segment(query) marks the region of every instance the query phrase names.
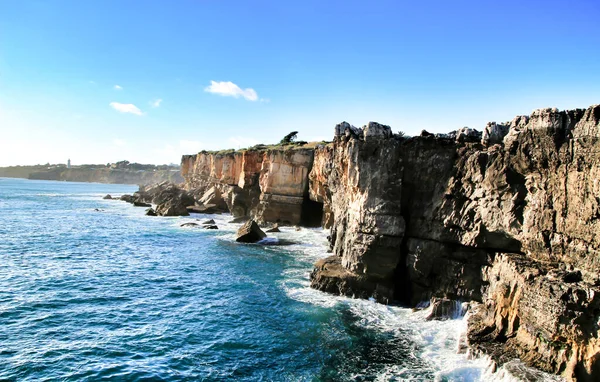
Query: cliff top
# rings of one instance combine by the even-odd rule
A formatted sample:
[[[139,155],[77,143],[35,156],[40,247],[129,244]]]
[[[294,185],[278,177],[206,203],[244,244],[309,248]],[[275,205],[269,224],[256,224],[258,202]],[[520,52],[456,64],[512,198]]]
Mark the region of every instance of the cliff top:
[[[203,154],[222,155],[231,154],[236,152],[241,153],[248,151],[273,150],[279,150],[283,151],[296,150],[313,149],[320,145],[326,145],[331,142],[323,141],[317,141],[311,142],[300,141],[296,142],[285,143],[269,144],[259,144],[249,147],[240,149],[208,150],[203,150],[199,152]]]

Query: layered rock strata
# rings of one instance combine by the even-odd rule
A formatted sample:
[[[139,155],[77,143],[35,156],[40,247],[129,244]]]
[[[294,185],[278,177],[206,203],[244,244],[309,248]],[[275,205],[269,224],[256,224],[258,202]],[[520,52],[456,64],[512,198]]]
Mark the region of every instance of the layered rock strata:
[[[471,305],[468,339],[471,346],[501,362],[517,356],[530,365],[579,381],[600,380],[600,348],[598,339],[600,272],[600,105],[583,110],[540,109],[506,123],[489,123],[481,133],[467,127],[448,134],[431,134],[424,131],[421,136],[409,138],[393,134],[390,128],[373,122],[360,129],[344,122],[335,127],[334,142],[312,148],[248,150],[230,153],[202,153],[182,158],[182,170],[186,189],[200,200],[210,189],[209,195],[219,194],[235,217],[249,217],[260,223],[277,222],[294,224],[317,221],[330,230],[331,256],[318,262],[311,275],[311,286],[327,292],[365,298],[372,297],[383,303],[399,302],[413,306],[432,299],[438,306],[432,319],[468,301]]]
[[[323,202],[331,229],[332,256],[317,263],[311,277],[313,287],[326,291],[361,297],[372,296],[383,302],[399,301],[413,305],[433,298],[475,302],[478,306],[471,315],[469,338],[472,345],[502,361],[501,353],[517,355],[529,364],[574,380],[590,381],[600,379],[600,350],[598,346],[600,243],[600,105],[584,110],[563,111],[543,109],[504,124],[489,123],[483,135],[465,130],[446,135],[424,133],[422,137],[407,138],[392,135],[387,128],[372,124],[361,130],[345,124],[337,125],[334,142],[329,146],[316,149],[309,194],[312,198]]]
[[[202,152],[196,155],[184,156],[182,160],[182,174],[185,180],[185,188],[198,197],[211,190],[218,193],[234,217],[249,217],[262,224],[273,222],[296,225],[304,222],[303,212],[314,203],[308,197],[308,175],[312,167],[314,152],[313,148],[305,148],[292,145],[279,149],[249,150],[219,153]]]

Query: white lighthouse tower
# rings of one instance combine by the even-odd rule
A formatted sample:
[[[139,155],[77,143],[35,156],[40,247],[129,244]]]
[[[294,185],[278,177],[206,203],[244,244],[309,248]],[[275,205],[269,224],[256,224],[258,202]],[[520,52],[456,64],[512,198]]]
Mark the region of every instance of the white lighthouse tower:
[[[68,159],[67,164],[67,169],[70,169],[71,167],[71,161],[72,160]]]

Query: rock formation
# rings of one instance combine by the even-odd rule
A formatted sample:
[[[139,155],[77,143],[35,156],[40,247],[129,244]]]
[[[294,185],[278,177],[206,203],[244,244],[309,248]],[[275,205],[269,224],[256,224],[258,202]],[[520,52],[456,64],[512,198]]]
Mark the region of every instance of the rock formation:
[[[321,214],[321,205],[310,200],[308,196],[308,175],[312,167],[314,149],[291,144],[274,148],[263,148],[231,152],[202,152],[196,155],[185,155],[182,160],[182,174],[185,180],[185,189],[193,193],[202,204],[211,203],[230,211],[235,218],[246,217],[254,219],[259,223],[276,222],[293,225],[304,222],[303,213],[316,204],[318,213]]]
[[[243,243],[255,243],[265,238],[267,235],[261,230],[256,222],[252,220],[249,220],[238,229],[236,236],[236,241]]]
[[[146,210],[146,215],[151,216],[189,216],[188,206],[195,204],[194,198],[175,184],[168,182],[161,182],[161,183],[139,187],[139,190],[132,195],[121,195],[120,200],[130,203],[137,207],[151,207],[151,203],[157,205],[155,209],[151,208]]]
[[[483,135],[464,129],[445,136],[425,135],[407,139],[392,135],[378,124],[373,135],[370,124],[360,133],[354,128],[338,126],[333,144],[316,150],[313,170],[310,175],[310,197],[324,203],[331,229],[332,257],[318,262],[311,276],[312,286],[325,291],[362,297],[372,296],[383,302],[398,301],[413,305],[425,300],[472,301],[476,304],[469,321],[469,342],[502,363],[514,354],[527,363],[573,380],[588,381],[600,379],[600,344],[598,339],[600,268],[600,106],[593,106],[586,110],[560,111],[553,109],[536,110],[530,117],[518,117],[507,124],[488,124]]]
[[[311,285],[319,290],[358,297],[373,297],[383,303],[398,302],[413,306],[428,300],[434,302],[433,319],[449,314],[466,302],[471,304],[468,338],[471,347],[490,355],[500,364],[515,356],[532,366],[578,381],[600,380],[600,342],[598,334],[600,315],[600,124],[600,104],[584,110],[560,111],[553,109],[538,109],[529,116],[520,116],[507,123],[489,123],[482,133],[466,127],[448,134],[423,133],[413,139],[393,134],[390,127],[372,122],[360,129],[345,122],[336,126],[332,144],[287,149],[277,148],[183,156],[182,169],[186,189],[198,199],[207,194],[216,201],[218,192],[235,218],[252,218],[259,222],[298,224],[317,221],[330,230],[331,257],[318,261],[311,275]]]

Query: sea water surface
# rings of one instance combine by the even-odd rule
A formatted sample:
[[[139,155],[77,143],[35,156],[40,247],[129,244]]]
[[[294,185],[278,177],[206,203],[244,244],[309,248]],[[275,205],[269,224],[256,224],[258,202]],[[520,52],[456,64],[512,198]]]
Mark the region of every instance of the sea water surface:
[[[144,216],[144,209],[119,201],[101,199],[106,194],[119,195],[136,191],[134,186],[21,180],[0,178],[0,380],[29,381],[49,380],[72,381],[350,381],[467,381],[518,380],[512,372],[491,373],[487,359],[471,359],[457,348],[465,329],[465,320],[425,321],[428,311],[414,312],[405,308],[386,306],[370,301],[331,296],[309,288],[308,274],[316,260],[327,255],[325,230],[285,228],[271,239],[296,242],[289,246],[236,244],[235,239],[236,224],[230,224],[228,215],[165,218]],[[179,227],[182,223],[214,218],[220,230]],[[547,379],[555,379],[546,375],[532,374]]]

